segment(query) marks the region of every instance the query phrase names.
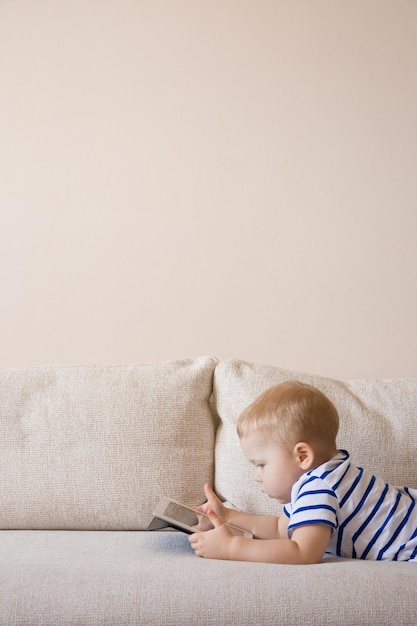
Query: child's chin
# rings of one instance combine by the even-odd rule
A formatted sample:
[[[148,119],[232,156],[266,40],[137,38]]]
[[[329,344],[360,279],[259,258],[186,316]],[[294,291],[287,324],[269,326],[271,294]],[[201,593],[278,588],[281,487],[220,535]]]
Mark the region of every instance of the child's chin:
[[[270,495],[269,496],[269,497],[277,502],[282,505],[286,505],[285,504],[290,501],[284,498]]]
[[[278,501],[279,502],[283,503],[284,501],[280,502],[282,501],[278,498],[270,494],[264,490],[261,492],[266,495],[269,499],[273,499]]]

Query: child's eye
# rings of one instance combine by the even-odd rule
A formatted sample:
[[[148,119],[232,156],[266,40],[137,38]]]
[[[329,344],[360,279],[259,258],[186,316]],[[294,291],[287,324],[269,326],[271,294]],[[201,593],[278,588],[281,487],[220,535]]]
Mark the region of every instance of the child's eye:
[[[255,467],[263,469],[265,465],[266,464],[257,464],[257,466]]]

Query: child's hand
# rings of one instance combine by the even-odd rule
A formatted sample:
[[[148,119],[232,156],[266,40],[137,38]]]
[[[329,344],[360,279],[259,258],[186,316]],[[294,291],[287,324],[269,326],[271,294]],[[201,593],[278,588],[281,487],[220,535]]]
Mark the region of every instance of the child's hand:
[[[209,485],[205,483],[204,489],[207,500],[207,502],[202,505],[194,507],[194,511],[205,513],[207,516],[209,510],[213,510],[223,522],[227,521],[229,510],[225,507]],[[205,531],[213,528],[213,524],[205,516],[199,516],[198,530]]]
[[[230,548],[232,541],[236,538],[227,527],[222,519],[211,509],[207,509],[207,513],[214,529],[204,532],[197,532],[189,536],[189,541],[196,555],[202,557],[216,559],[230,559]]]

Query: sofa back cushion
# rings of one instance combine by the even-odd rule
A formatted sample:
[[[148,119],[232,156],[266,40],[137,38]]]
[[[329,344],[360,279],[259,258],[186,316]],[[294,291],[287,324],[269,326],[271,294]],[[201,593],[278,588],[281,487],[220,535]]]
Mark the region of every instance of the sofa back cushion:
[[[341,381],[287,370],[276,367],[232,360],[217,364],[214,381],[214,403],[221,421],[217,431],[216,452],[215,488],[217,493],[237,507],[248,512],[277,514],[281,508],[276,502],[269,499],[262,493],[258,484],[254,482],[254,471],[242,453],[236,431],[236,422],[243,409],[270,386],[286,380],[298,380],[312,385],[320,389],[332,400],[339,412],[340,426],[337,444],[351,453],[352,462],[369,469],[394,485],[417,487],[417,465],[415,461],[417,450],[417,380],[361,380]]]
[[[209,402],[212,391],[212,380],[216,359],[202,357],[194,360],[180,360],[151,365],[106,366],[53,366],[0,370],[0,529],[144,529],[152,518],[152,510],[161,495],[168,495],[192,505],[204,500],[203,482],[213,480],[214,424]]]

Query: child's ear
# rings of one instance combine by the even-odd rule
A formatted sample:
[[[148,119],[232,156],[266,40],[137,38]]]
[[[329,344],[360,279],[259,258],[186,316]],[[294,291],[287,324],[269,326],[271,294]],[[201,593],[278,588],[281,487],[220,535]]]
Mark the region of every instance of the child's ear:
[[[314,465],[315,456],[314,451],[311,445],[305,442],[298,442],[294,448],[294,452],[295,458],[300,467],[303,471],[307,471],[311,469]]]

